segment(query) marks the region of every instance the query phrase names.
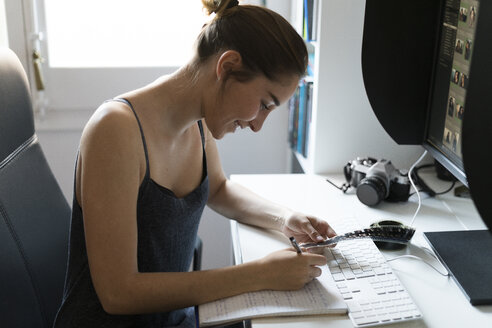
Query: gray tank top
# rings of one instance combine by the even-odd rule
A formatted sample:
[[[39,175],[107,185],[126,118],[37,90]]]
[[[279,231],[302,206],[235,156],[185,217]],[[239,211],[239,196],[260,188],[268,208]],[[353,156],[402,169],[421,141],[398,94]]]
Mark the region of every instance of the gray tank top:
[[[137,204],[138,252],[138,272],[187,272],[190,267],[200,219],[208,197],[209,189],[202,122],[197,122],[202,139],[203,159],[203,171],[201,184],[186,196],[179,198],[170,190],[154,182],[150,176],[148,153],[143,130],[137,115],[131,103],[125,99],[113,99],[127,104],[134,113],[140,129],[145,154],[146,166],[145,176],[139,188]],[[138,315],[110,315],[104,311],[94,289],[89,270],[84,233],[82,209],[78,203],[75,193],[75,181],[70,235],[69,256],[63,299],[54,326],[58,328],[83,327],[195,327],[195,315],[193,307],[169,312]]]

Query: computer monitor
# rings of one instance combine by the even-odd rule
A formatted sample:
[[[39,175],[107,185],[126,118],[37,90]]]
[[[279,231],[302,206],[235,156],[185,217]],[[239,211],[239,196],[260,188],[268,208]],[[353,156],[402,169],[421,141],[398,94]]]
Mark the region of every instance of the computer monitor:
[[[471,303],[475,305],[492,303],[492,201],[489,196],[492,185],[492,176],[489,169],[492,159],[492,110],[487,106],[492,95],[492,43],[489,38],[492,28],[492,2],[484,0],[416,0],[405,2],[386,0],[366,0],[366,6],[362,52],[362,71],[368,99],[380,123],[392,138],[399,144],[421,145],[469,189],[475,205],[487,229],[469,231],[440,231],[423,233],[429,243]]]
[[[473,61],[473,51],[476,41],[476,31],[480,14],[480,1],[476,0],[461,1],[451,0],[446,0],[442,8],[440,32],[433,73],[433,83],[430,99],[426,128],[426,134],[423,145],[432,155],[436,159],[464,184],[468,186],[467,172],[464,165],[463,148],[463,128],[469,95],[467,91],[473,76],[471,72]],[[433,249],[446,267],[472,304],[492,304],[492,234],[487,230],[469,231],[430,232],[424,234]],[[467,147],[473,146],[477,152],[485,145],[474,144]],[[467,124],[473,125],[473,117],[469,115]],[[476,110],[489,110],[483,106],[473,109]],[[474,166],[470,170],[476,170],[480,167]]]
[[[467,89],[473,77],[471,71],[477,24],[480,17],[480,2],[476,0],[461,1],[451,0],[446,0],[442,9],[440,33],[435,61],[433,76],[433,83],[430,99],[426,128],[426,134],[423,145],[432,155],[436,159],[464,184],[468,186],[467,173],[464,166],[463,155],[463,125],[468,102],[468,96]],[[435,232],[424,233],[431,246],[458,284],[472,304],[492,304],[492,234],[487,230]],[[475,144],[475,150],[483,149],[483,145]],[[489,110],[483,106],[480,110]],[[466,119],[473,120],[472,115]],[[475,123],[469,120],[469,125]]]

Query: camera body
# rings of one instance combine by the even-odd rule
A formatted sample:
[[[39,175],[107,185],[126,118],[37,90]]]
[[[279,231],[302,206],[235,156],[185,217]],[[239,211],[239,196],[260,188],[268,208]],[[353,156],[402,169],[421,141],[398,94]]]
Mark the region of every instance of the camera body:
[[[344,173],[348,186],[356,188],[357,196],[361,202],[368,206],[374,206],[378,204],[383,200],[395,202],[408,200],[410,193],[410,184],[407,172],[403,170],[396,169],[390,161],[385,159],[377,160],[373,158],[358,158],[347,163],[344,169]]]

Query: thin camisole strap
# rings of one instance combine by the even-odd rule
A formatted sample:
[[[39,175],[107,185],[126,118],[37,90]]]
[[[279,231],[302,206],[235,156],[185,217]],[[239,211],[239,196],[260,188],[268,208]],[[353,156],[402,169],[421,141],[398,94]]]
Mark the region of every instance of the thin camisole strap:
[[[138,124],[140,130],[144,151],[146,164],[146,168],[145,177],[149,177],[150,173],[149,165],[148,152],[145,138],[142,126],[137,114],[133,106],[130,101],[124,98],[116,98],[107,101],[116,101],[127,104],[131,109],[134,114]]]
[[[147,178],[150,174],[149,161],[148,156],[148,152],[144,134],[142,126],[137,114],[133,106],[130,101],[124,98],[114,98],[107,101],[116,101],[127,104],[131,109],[134,114],[138,124],[141,134],[145,157],[146,163],[146,171],[145,175]],[[203,176],[207,175],[207,170],[205,150],[205,139],[203,125],[201,119],[197,122],[198,124],[202,143],[203,157]]]
[[[202,181],[208,173],[207,166],[206,156],[205,147],[205,139],[203,125],[201,120],[200,120],[197,122],[199,127],[202,143],[203,164],[202,168],[203,166]]]
[[[199,127],[202,143],[203,150],[205,150],[205,140],[204,131],[201,119],[200,121],[197,122]]]

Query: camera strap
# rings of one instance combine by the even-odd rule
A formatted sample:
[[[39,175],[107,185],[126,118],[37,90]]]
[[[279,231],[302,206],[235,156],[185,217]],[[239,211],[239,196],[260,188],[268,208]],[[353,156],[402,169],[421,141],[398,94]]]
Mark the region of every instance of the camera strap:
[[[350,184],[346,183],[343,183],[342,186],[339,186],[335,184],[335,183],[331,181],[327,178],[325,178],[325,180],[335,187],[340,190],[344,193],[346,193],[346,191],[350,188]]]

